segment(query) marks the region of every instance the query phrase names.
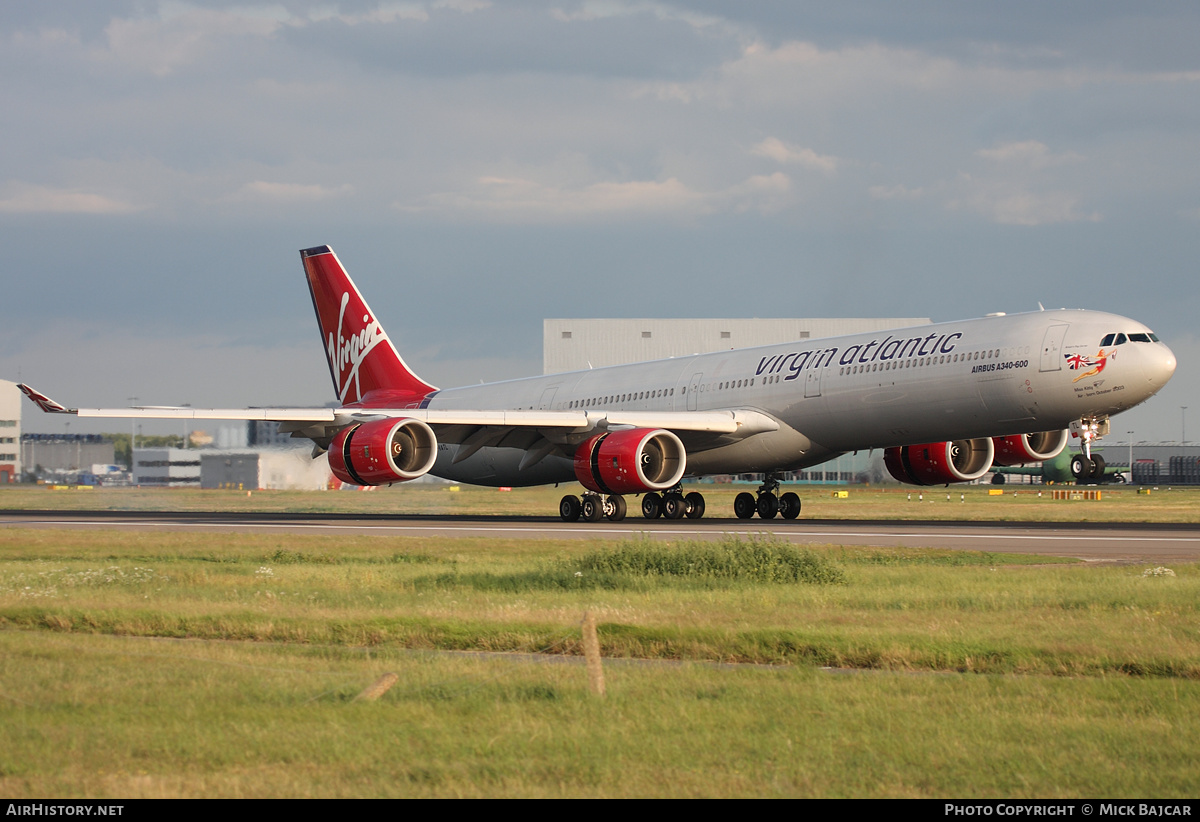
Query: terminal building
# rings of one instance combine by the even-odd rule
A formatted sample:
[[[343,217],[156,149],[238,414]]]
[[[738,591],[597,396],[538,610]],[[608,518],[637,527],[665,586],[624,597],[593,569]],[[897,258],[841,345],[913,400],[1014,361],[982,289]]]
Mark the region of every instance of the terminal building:
[[[261,489],[284,490],[326,490],[332,477],[326,454],[312,459],[309,449],[292,448],[220,451],[205,451],[200,454],[200,487],[207,489],[257,490]]]
[[[549,374],[740,348],[744,348],[930,324],[930,318],[765,319],[744,319],[547,319],[543,321],[543,373]]]
[[[21,439],[21,409],[22,395],[14,382],[0,380],[0,484],[14,483],[21,481],[22,471],[21,450],[19,446]]]
[[[22,462],[28,472],[39,477],[93,472],[97,465],[108,466],[115,462],[115,445],[106,435],[92,434],[28,434],[20,435],[21,456]]]

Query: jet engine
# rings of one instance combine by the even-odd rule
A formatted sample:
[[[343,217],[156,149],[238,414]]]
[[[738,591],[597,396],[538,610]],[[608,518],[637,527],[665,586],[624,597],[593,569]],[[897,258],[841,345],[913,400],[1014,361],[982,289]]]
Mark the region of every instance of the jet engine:
[[[884,451],[884,462],[890,474],[900,482],[926,486],[971,481],[982,477],[990,469],[995,451],[992,439],[960,440],[889,448]]]
[[[994,464],[1004,466],[1010,466],[1043,461],[1056,457],[1065,447],[1068,441],[1068,430],[1060,430],[993,438],[995,452]]]
[[[377,420],[347,427],[334,437],[328,450],[330,467],[334,475],[344,482],[355,485],[383,485],[415,479],[427,473],[435,463],[437,447],[436,435],[424,421],[409,418]]]
[[[686,453],[682,443],[674,433],[660,429],[633,429],[610,432],[593,436],[580,445],[574,454],[574,470],[578,481],[590,490],[604,494],[637,493],[669,489],[679,482],[685,470]]]

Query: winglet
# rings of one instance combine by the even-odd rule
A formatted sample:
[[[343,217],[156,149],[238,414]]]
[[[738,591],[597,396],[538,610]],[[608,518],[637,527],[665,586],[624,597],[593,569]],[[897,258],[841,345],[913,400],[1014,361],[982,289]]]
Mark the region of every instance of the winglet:
[[[69,409],[27,385],[23,384],[18,384],[18,388],[43,411],[49,413],[58,413],[75,414],[77,409]]]

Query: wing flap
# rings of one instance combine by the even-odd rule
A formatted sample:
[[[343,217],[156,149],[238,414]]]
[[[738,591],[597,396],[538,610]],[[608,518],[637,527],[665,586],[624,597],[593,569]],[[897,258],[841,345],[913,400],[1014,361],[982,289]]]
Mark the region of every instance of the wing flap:
[[[674,431],[691,431],[708,433],[745,435],[778,429],[778,423],[767,415],[751,410],[694,412],[680,411],[668,412],[646,411],[580,411],[508,410],[483,411],[427,409],[357,409],[348,407],[336,410],[339,415],[347,415],[355,419],[372,419],[386,417],[406,417],[418,419],[434,426],[456,426],[558,429],[567,428],[585,432],[600,428],[662,428]]]
[[[751,409],[693,412],[686,411],[556,410],[479,410],[345,407],[341,408],[270,408],[210,409],[185,407],[67,408],[25,385],[20,389],[43,410],[52,413],[66,413],[89,418],[159,419],[170,420],[244,420],[281,422],[281,429],[312,437],[330,436],[330,428],[339,428],[352,423],[387,418],[410,418],[420,420],[434,427],[443,441],[456,442],[478,439],[484,442],[499,441],[512,432],[537,432],[548,440],[565,441],[599,430],[638,428],[660,428],[672,431],[737,438],[778,430],[780,425],[773,417]]]
[[[195,420],[254,420],[288,422],[294,421],[334,423],[335,419],[335,409],[293,409],[271,408],[215,409],[187,408],[148,408],[134,407],[110,409],[94,408],[80,408],[73,411],[80,417],[107,418],[166,419]]]

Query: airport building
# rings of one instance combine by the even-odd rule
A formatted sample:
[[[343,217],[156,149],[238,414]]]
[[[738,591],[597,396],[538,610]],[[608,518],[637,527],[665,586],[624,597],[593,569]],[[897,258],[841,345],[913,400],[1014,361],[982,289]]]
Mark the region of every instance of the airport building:
[[[326,490],[332,477],[326,454],[314,459],[310,455],[310,450],[292,447],[287,449],[278,448],[253,450],[207,451],[200,454],[200,486],[206,489],[271,490]]]
[[[133,462],[132,483],[137,486],[178,487],[200,487],[200,451],[175,448],[138,448],[133,451]]]
[[[21,439],[21,409],[22,395],[14,382],[0,380],[0,484],[5,484],[19,482],[22,475],[22,462],[20,445]]]
[[[1131,447],[1117,443],[1101,450],[1110,465],[1132,465],[1131,476],[1133,483],[1141,485],[1200,485],[1200,446],[1194,445],[1137,443]]]
[[[110,466],[115,462],[114,443],[103,435],[93,434],[31,434],[20,435],[20,446],[22,463],[28,472],[40,478],[59,476],[64,479],[71,479],[65,475],[87,474],[95,472],[95,466]]]
[[[802,340],[887,330],[930,324],[930,318],[761,319],[547,319],[543,321],[543,373],[549,374],[725,350],[786,343]]]

